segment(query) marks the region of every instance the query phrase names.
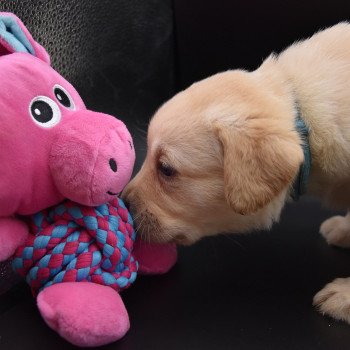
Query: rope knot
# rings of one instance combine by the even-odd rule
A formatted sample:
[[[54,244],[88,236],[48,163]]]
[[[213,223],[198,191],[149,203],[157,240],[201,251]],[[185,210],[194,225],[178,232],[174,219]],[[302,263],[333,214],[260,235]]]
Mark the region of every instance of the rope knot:
[[[97,207],[87,207],[68,201],[44,211],[38,213],[30,218],[30,227],[32,232],[25,245],[18,248],[15,254],[12,265],[16,272],[25,277],[34,294],[53,284],[63,282],[74,282],[87,281],[112,287],[117,291],[127,288],[136,278],[138,266],[132,255],[133,244],[135,239],[135,233],[131,216],[121,199],[117,198],[111,202]]]

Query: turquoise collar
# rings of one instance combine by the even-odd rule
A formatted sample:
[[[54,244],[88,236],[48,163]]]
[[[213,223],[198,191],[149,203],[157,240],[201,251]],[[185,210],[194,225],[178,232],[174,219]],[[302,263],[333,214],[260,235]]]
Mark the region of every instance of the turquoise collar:
[[[309,141],[309,129],[304,120],[302,119],[300,110],[297,106],[297,115],[295,121],[295,127],[299,134],[302,141],[302,147],[304,155],[304,162],[300,167],[298,175],[294,182],[292,192],[291,190],[291,195],[294,201],[298,200],[300,196],[306,193],[308,180],[311,168],[311,153]]]

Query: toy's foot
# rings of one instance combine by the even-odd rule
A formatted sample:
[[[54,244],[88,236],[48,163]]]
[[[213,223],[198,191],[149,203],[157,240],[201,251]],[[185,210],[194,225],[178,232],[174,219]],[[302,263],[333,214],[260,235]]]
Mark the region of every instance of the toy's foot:
[[[139,263],[139,272],[142,274],[163,274],[169,271],[173,267],[176,262],[177,258],[177,249],[175,244],[150,244],[140,240],[137,240],[135,243],[133,253],[135,257]]]
[[[0,261],[6,260],[14,254],[16,249],[21,245],[24,244],[28,235],[28,229],[27,225],[23,222],[17,219],[8,217],[9,218],[0,218]]]
[[[37,300],[39,310],[46,323],[68,341],[77,346],[91,347],[98,346],[110,343],[119,339],[125,335],[129,328],[129,318],[123,302],[119,294],[110,287],[100,285],[88,282],[67,282],[53,285],[45,289],[39,293]]]

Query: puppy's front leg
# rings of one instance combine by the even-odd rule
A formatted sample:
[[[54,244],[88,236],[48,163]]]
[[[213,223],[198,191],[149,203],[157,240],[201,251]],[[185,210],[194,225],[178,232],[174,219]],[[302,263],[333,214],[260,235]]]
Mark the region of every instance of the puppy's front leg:
[[[313,300],[313,303],[321,313],[326,314],[336,319],[345,321],[350,323],[350,278],[339,278],[328,284],[320,291],[316,294]],[[335,216],[330,218],[323,222],[320,228],[321,233],[329,244],[345,248],[350,248],[350,212],[349,210],[346,216]]]
[[[316,294],[313,300],[313,303],[322,314],[326,314],[336,319],[345,321],[350,324],[350,278],[337,278],[332,282],[328,284],[320,291]]]
[[[323,222],[320,228],[320,232],[329,244],[340,247],[346,248],[350,248],[350,214],[349,210],[346,216],[335,216],[330,218]]]

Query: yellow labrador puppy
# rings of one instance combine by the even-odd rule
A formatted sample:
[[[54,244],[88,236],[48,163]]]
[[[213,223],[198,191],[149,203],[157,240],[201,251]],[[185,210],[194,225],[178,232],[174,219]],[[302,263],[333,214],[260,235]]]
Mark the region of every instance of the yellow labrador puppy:
[[[139,230],[149,240],[161,242],[172,241],[189,245],[202,237],[224,232],[240,232],[269,228],[278,218],[287,199],[305,192],[319,196],[325,203],[345,209],[350,208],[350,24],[340,23],[290,47],[280,54],[268,57],[258,69],[252,72],[237,70],[220,73],[194,84],[174,97],[159,109],[150,123],[148,134],[148,153],[141,170],[125,190],[124,197],[134,211]],[[350,278],[336,280],[329,284],[314,297],[314,302],[322,312],[350,323]],[[344,217],[332,217],[321,225],[321,232],[329,243],[343,247],[350,247],[350,213]]]

